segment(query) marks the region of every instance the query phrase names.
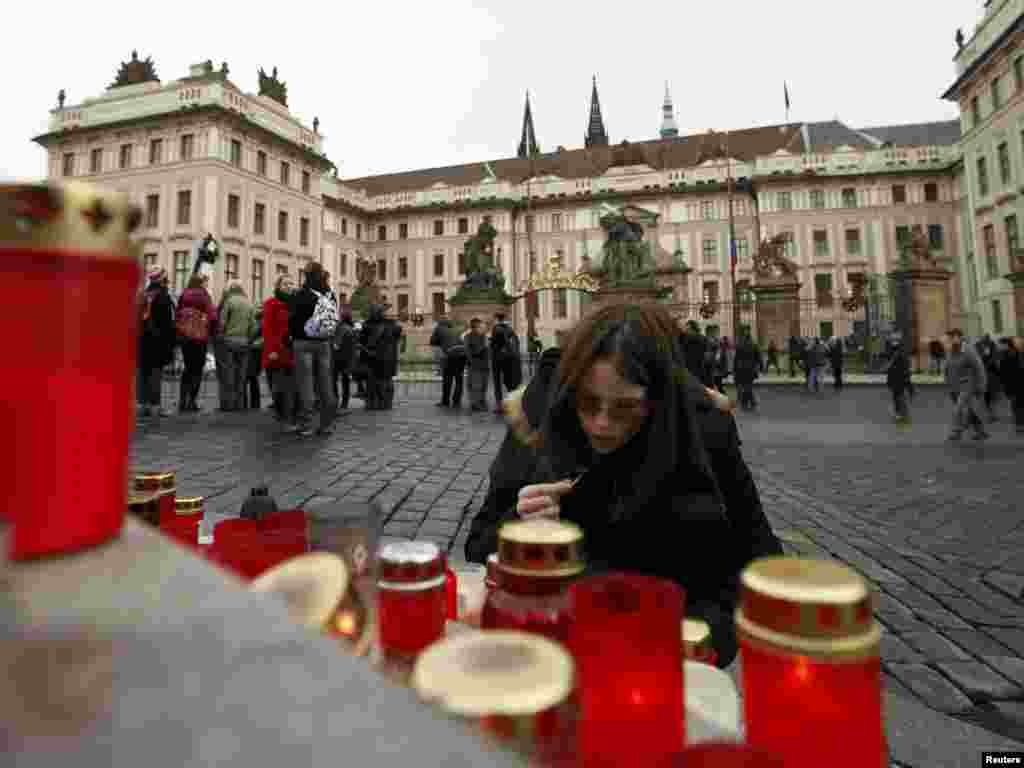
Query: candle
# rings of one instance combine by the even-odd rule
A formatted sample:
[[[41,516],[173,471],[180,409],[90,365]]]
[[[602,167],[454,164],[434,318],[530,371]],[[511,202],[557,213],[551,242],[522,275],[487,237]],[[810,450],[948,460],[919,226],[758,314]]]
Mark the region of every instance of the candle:
[[[129,488],[128,497],[128,510],[130,514],[154,527],[159,527],[160,519],[160,507],[161,493],[157,492],[140,492]]]
[[[688,660],[714,665],[717,661],[717,653],[712,644],[712,638],[709,625],[702,620],[687,618],[682,621],[682,636],[684,657]]]
[[[536,758],[546,765],[572,749],[567,740],[572,721],[568,700],[573,686],[573,661],[564,647],[544,638],[523,632],[498,630],[487,632],[469,632],[452,635],[425,650],[416,661],[411,680],[413,687],[424,700],[435,704],[450,715],[473,722],[484,735],[527,757]]]
[[[120,532],[126,512],[129,438],[134,425],[133,386],[136,374],[139,267],[130,234],[138,224],[139,212],[122,193],[106,192],[78,182],[60,185],[0,184],[0,281],[12,291],[7,301],[0,303],[0,325],[7,339],[16,340],[17,353],[0,357],[0,402],[5,402],[4,438],[9,449],[0,465],[0,486],[5,494],[0,516],[11,519],[10,554],[15,560],[72,552],[107,542]]]
[[[443,636],[446,612],[445,577],[440,550],[434,543],[423,541],[401,541],[386,544],[380,549],[378,591],[378,637],[382,655],[409,662],[428,646]]]
[[[159,520],[160,524],[173,521],[176,513],[176,473],[169,471],[148,471],[135,474],[135,489],[139,492],[156,492],[159,497]]]
[[[199,531],[199,526],[203,519],[204,513],[204,497],[175,498],[175,515],[171,518],[161,521],[161,528],[167,535],[193,547],[198,547]]]
[[[741,575],[742,597],[736,620],[741,649],[747,738],[750,744],[781,756],[789,768],[810,768],[821,764],[822,755],[827,753],[829,765],[839,768],[880,768],[886,764],[881,706],[880,665],[880,630],[872,615],[872,595],[865,580],[851,569],[832,561],[786,557],[772,557],[754,561]]]
[[[582,580],[569,588],[571,622],[568,642],[577,666],[579,711],[576,748],[582,765],[622,768],[662,765],[682,749],[685,739],[683,665],[680,630],[685,600],[684,591],[674,582],[637,574],[614,573]]]
[[[446,554],[442,552],[442,559],[445,575],[445,595],[446,599],[445,612],[445,616],[446,620],[458,620],[458,594],[457,579],[455,574],[450,565]]]

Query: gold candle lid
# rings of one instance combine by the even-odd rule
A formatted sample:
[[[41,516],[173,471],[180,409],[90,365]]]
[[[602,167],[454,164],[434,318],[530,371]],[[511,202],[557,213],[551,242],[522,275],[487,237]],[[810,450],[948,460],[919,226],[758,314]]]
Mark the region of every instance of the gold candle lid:
[[[130,202],[126,194],[75,181],[55,183],[31,184],[24,183],[0,184],[0,244],[41,250],[73,248],[76,253],[107,257],[140,258],[142,243],[131,243],[130,237],[141,222],[141,209]]]
[[[204,497],[199,496],[195,497],[180,497],[175,499],[175,509],[178,514],[190,514],[203,510]]]
[[[775,556],[755,560],[741,574],[741,596],[736,618],[737,631],[748,639],[798,653],[831,657],[861,657],[878,653],[881,632],[873,616],[873,596],[867,581],[852,569],[834,561],[786,556]]]
[[[417,659],[412,676],[412,686],[424,700],[435,703],[449,713],[464,717],[481,717],[490,715],[519,716],[534,715],[564,702],[572,690],[574,670],[572,658],[560,645],[543,637],[518,631],[495,630],[484,632],[468,632],[454,634],[428,647]]]
[[[174,490],[176,485],[176,474],[173,472],[154,472],[138,472],[135,477],[135,489],[138,491],[158,491],[163,492]]]
[[[284,597],[291,615],[304,626],[320,630],[326,628],[346,594],[350,582],[348,568],[340,557],[330,553],[318,552],[299,556],[286,561],[262,574],[249,585],[249,591],[277,593]]]
[[[141,491],[129,489],[128,494],[128,505],[131,506],[151,503],[157,501],[162,495],[160,491]]]
[[[681,628],[682,637],[687,657],[698,656],[706,656],[712,649],[711,632],[709,626],[704,620],[688,618],[683,620]]]
[[[576,524],[545,518],[528,520],[506,523],[500,528],[498,536],[498,562],[501,570],[518,575],[561,577],[577,575],[585,569],[582,549],[583,532]]]

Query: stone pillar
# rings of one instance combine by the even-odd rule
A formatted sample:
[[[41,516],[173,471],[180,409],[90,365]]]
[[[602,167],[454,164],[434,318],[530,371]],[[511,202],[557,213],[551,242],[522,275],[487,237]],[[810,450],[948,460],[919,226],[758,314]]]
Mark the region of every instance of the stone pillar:
[[[950,329],[952,320],[949,290],[952,273],[944,268],[915,268],[891,272],[891,276],[895,282],[895,325],[916,369],[926,369],[929,361],[928,343],[933,339],[942,337]]]
[[[784,350],[788,348],[788,340],[790,336],[799,336],[801,331],[800,320],[801,301],[800,296],[801,283],[787,283],[770,286],[756,286],[752,288],[757,297],[755,308],[755,326],[752,330],[752,335],[764,349],[774,339],[777,349]]]

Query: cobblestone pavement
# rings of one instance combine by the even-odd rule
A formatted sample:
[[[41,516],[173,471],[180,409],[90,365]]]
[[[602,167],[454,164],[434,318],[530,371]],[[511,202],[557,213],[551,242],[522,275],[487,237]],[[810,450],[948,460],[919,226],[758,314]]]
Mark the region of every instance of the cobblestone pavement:
[[[995,743],[1002,737],[1024,743],[1024,439],[1004,420],[991,425],[990,441],[946,442],[950,406],[941,387],[922,387],[912,405],[913,425],[901,428],[890,422],[887,390],[873,386],[850,387],[838,395],[830,388],[811,396],[794,387],[764,387],[759,412],[739,414],[744,451],[758,481],[766,511],[790,552],[840,559],[868,577],[879,589],[878,617],[884,627],[882,654],[887,687],[894,693],[989,731]],[[265,479],[283,508],[303,504],[314,498],[379,499],[385,511],[384,535],[435,540],[460,559],[471,518],[486,492],[487,469],[505,433],[497,416],[438,409],[429,385],[408,390],[392,412],[365,412],[358,399],[331,439],[277,438],[269,412],[178,416],[140,427],[133,448],[133,466],[176,468],[180,493],[205,495],[211,522],[236,514],[250,486]]]

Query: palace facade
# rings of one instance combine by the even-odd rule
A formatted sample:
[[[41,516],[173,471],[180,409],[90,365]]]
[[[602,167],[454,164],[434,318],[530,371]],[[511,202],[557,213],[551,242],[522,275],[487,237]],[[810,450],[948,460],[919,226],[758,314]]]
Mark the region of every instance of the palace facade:
[[[952,321],[972,333],[993,329],[979,298],[958,279],[973,252],[974,236],[964,214],[972,208],[958,121],[854,129],[838,121],[761,126],[726,132],[679,136],[669,92],[657,112],[659,139],[612,142],[606,133],[595,80],[582,148],[542,151],[528,100],[516,155],[484,162],[341,180],[324,152],[318,120],[307,128],[289,112],[285,83],[260,71],[259,93],[246,93],[232,81],[226,64],[200,63],[180,80],[160,82],[151,61],[132,56],[103,95],[68,106],[62,93],[46,132],[34,139],[47,150],[50,178],[73,176],[127,192],[145,213],[141,234],[147,266],[159,264],[171,271],[173,290],[181,290],[191,270],[194,244],[209,232],[221,241],[225,258],[215,271],[214,290],[237,278],[257,300],[269,294],[276,274],[295,273],[312,259],[325,264],[343,301],[356,290],[356,259],[375,262],[378,285],[398,313],[440,314],[463,280],[462,246],[485,218],[497,228],[495,255],[513,295],[532,273],[554,262],[571,271],[598,260],[605,236],[598,222],[607,205],[634,205],[659,215],[646,234],[661,266],[687,265],[691,272],[665,277],[674,289],[666,301],[680,318],[692,317],[732,335],[733,286],[729,243],[730,199],[736,236],[738,296],[755,281],[752,258],[760,240],[784,233],[787,255],[799,268],[802,332],[809,335],[845,335],[868,321],[872,330],[884,329],[894,316],[886,274],[896,268],[915,228],[927,236],[933,257],[955,272],[949,298]],[[588,296],[562,290],[538,293],[536,329],[547,344],[579,318]],[[871,285],[866,308],[843,301],[862,276]],[[514,304],[511,319],[525,329],[527,301]],[[1017,322],[1012,301],[999,306],[1004,326]],[[702,303],[715,313],[703,319],[697,313]]]

